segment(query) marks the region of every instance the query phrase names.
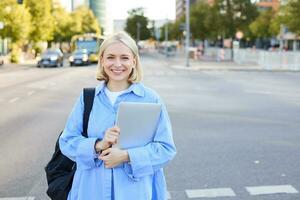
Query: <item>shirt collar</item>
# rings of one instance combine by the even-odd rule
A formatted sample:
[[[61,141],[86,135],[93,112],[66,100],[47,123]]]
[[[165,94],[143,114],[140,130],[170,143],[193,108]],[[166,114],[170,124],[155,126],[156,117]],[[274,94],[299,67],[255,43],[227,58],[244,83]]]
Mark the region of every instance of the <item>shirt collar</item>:
[[[143,85],[140,83],[134,83],[126,90],[125,94],[126,93],[132,92],[138,96],[144,97],[145,93]],[[104,82],[100,84],[96,87],[96,95],[98,95],[103,92],[104,92],[104,87],[105,89],[106,85]]]

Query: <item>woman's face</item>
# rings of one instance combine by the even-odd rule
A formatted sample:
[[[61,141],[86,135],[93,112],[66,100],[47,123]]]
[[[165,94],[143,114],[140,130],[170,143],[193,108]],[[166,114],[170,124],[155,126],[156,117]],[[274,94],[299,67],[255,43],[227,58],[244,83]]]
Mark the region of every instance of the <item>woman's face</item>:
[[[109,81],[116,81],[127,82],[130,74],[134,67],[135,67],[136,61],[132,52],[126,45],[120,42],[117,42],[110,45],[104,50],[103,55],[101,58],[101,63],[103,67],[105,72],[108,76],[109,77]]]

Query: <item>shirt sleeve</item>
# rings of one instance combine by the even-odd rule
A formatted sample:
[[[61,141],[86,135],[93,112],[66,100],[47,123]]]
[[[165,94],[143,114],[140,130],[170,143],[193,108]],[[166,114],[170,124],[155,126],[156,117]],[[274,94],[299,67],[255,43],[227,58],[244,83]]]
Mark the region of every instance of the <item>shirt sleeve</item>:
[[[83,127],[83,113],[84,109],[83,96],[83,92],[78,99],[67,121],[66,125],[62,134],[59,139],[59,144],[61,152],[66,156],[77,164],[77,168],[88,169],[101,165],[102,161],[98,159],[94,147],[97,138],[87,138],[82,135]]]
[[[132,179],[138,181],[141,177],[153,174],[153,173],[161,168],[167,163],[174,158],[176,152],[176,148],[173,140],[171,124],[169,118],[165,105],[161,102],[158,102],[162,104],[162,110],[160,114],[160,118],[153,142],[150,143],[142,147],[132,148],[127,150],[130,159],[130,163],[124,163],[124,169],[127,175]]]

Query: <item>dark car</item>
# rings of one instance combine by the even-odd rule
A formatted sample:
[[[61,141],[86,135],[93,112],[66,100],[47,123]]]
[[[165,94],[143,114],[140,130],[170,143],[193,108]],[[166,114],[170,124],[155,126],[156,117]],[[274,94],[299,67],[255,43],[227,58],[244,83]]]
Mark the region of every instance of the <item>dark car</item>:
[[[63,66],[64,56],[63,58],[63,53],[58,49],[52,50],[54,49],[47,49],[41,56],[41,57],[38,62],[37,66],[40,67],[54,67]]]
[[[78,65],[89,65],[90,63],[88,51],[85,49],[78,49],[80,50],[75,50],[69,58],[69,61],[71,66]]]

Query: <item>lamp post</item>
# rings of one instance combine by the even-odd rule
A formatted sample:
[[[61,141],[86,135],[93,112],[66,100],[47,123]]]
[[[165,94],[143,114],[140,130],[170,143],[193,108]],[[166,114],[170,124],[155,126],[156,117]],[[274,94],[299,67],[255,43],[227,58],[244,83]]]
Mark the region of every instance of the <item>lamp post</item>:
[[[140,25],[141,27],[140,22],[138,22],[136,23],[137,29],[137,43],[140,39]]]
[[[189,15],[190,5],[189,0],[186,0],[186,24],[185,22],[186,27],[185,44],[185,51],[186,63],[186,67],[189,67],[189,50],[190,34],[190,30],[189,17],[190,13]]]
[[[165,53],[167,57],[168,55],[168,19],[166,19],[165,34]]]

